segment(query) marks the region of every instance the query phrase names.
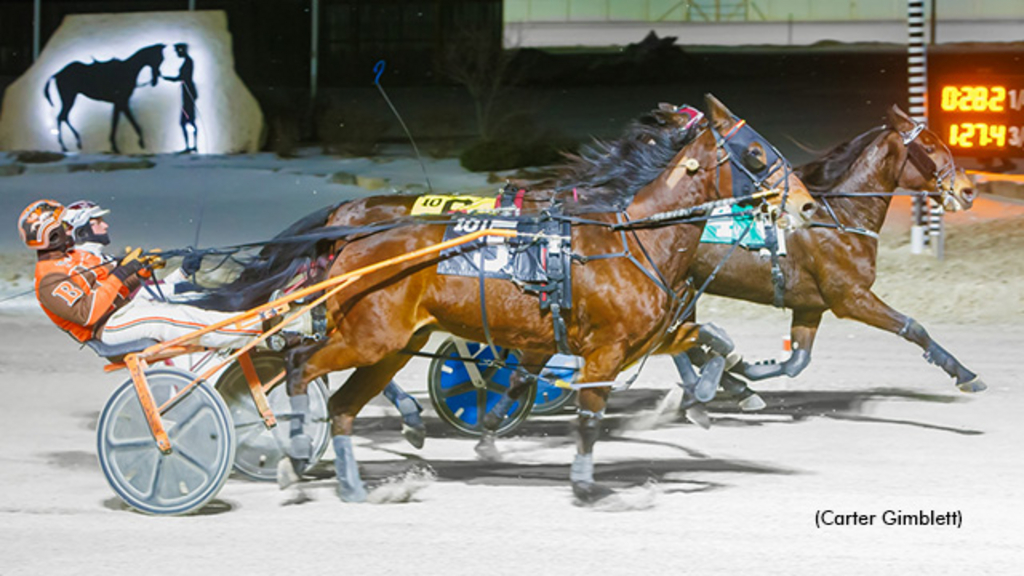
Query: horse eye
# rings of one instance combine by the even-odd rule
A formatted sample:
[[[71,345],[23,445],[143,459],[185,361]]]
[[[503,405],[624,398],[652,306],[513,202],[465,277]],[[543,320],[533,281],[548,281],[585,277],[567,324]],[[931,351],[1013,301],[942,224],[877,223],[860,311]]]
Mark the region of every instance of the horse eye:
[[[926,153],[930,154],[934,152],[935,151],[935,147],[931,145],[924,145],[924,149]]]

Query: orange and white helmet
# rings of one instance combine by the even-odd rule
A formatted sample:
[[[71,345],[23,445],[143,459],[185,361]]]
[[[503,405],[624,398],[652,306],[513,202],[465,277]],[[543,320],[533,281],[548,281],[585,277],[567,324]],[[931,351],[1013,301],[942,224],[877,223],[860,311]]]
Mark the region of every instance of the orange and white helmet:
[[[21,214],[18,221],[18,230],[22,240],[29,248],[40,251],[61,248],[66,244],[67,238],[62,218],[65,208],[62,204],[52,200],[39,200],[29,205]]]
[[[111,211],[102,208],[96,203],[86,200],[81,200],[72,203],[67,206],[62,217],[63,221],[70,227],[70,233],[74,242],[79,245],[86,242],[94,242],[104,245],[108,245],[110,241],[108,234],[99,235],[93,234],[91,223],[93,219],[101,218]]]

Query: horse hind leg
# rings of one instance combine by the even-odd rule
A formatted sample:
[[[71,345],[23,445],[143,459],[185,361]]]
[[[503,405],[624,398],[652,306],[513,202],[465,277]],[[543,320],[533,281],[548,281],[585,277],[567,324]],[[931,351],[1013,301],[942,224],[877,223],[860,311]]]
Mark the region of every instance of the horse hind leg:
[[[395,381],[391,380],[385,387],[382,393],[398,410],[402,418],[402,435],[413,447],[420,449],[424,446],[426,435],[426,427],[421,415],[423,407],[415,398],[400,387]]]
[[[375,364],[358,368],[352,373],[341,388],[331,396],[328,407],[332,420],[332,442],[335,452],[335,469],[338,482],[338,495],[343,502],[363,502],[367,500],[368,494],[360,475],[351,440],[355,416],[368,401],[381,392],[392,380],[395,374],[408,363],[412,356],[401,351],[397,351],[386,356]],[[421,330],[413,335],[404,350],[418,350],[424,346],[429,338],[429,330]],[[305,380],[316,375],[306,370]],[[329,354],[330,350],[325,350],[324,354]]]
[[[522,396],[537,380],[537,375],[551,358],[551,354],[538,354],[526,352],[520,357],[520,365],[522,369],[515,370],[509,380],[509,387],[498,401],[484,416],[481,420],[483,435],[474,449],[481,459],[489,461],[501,461],[501,455],[496,446],[496,432],[507,417],[511,409]]]

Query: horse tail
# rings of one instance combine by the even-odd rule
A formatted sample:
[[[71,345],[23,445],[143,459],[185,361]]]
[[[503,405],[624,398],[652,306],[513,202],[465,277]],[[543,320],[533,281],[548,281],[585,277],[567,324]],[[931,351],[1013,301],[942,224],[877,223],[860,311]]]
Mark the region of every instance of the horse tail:
[[[349,201],[322,208],[298,220],[276,236],[264,246],[256,256],[244,262],[242,270],[234,280],[223,285],[202,289],[203,295],[189,303],[205,309],[227,311],[241,311],[250,309],[267,302],[274,291],[284,287],[300,270],[330,249],[334,241],[311,234],[325,227],[331,214]]]
[[[53,104],[49,92],[50,85],[54,78],[52,75],[47,81],[44,88],[44,94],[48,102],[52,108]]]

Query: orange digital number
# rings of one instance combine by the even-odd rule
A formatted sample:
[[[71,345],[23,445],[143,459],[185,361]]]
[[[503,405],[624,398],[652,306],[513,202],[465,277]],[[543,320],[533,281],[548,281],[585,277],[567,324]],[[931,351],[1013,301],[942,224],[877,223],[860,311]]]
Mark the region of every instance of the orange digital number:
[[[945,111],[974,112],[1001,112],[1005,110],[1007,91],[1004,86],[946,86],[942,87],[940,107]]]

